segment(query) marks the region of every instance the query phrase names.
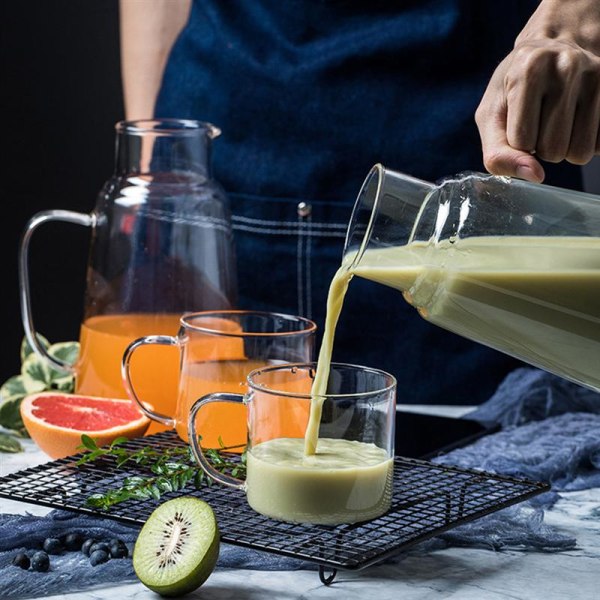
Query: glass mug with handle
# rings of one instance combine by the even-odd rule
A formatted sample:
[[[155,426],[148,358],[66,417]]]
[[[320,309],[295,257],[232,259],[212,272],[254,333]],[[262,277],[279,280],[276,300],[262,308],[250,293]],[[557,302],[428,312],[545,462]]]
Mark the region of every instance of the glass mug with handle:
[[[259,513],[282,521],[332,525],[360,522],[378,517],[389,509],[392,499],[396,381],[393,376],[383,371],[362,366],[332,363],[326,395],[313,400],[311,390],[316,370],[316,363],[278,365],[259,369],[248,374],[246,394],[217,393],[209,394],[196,401],[190,409],[188,424],[190,445],[198,462],[207,475],[217,482],[246,492],[248,504]],[[244,405],[248,407],[248,441],[246,459],[247,475],[244,481],[216,470],[203,454],[205,423],[197,417],[208,407],[225,405],[237,406]],[[311,415],[312,401],[322,402],[316,454],[305,456],[305,436]]]
[[[141,337],[129,344],[123,355],[121,367],[124,384],[128,394],[148,417],[167,427],[176,429],[179,437],[186,441],[188,437],[187,424],[190,407],[197,398],[216,391],[237,392],[245,388],[248,373],[260,367],[284,362],[312,360],[316,327],[313,321],[300,317],[276,313],[255,311],[229,310],[225,311],[208,311],[183,315],[180,320],[180,328],[177,336],[155,335]],[[137,356],[157,345],[176,346],[180,352],[179,386],[174,414],[166,415],[149,408],[145,398],[136,394],[133,373]],[[242,451],[246,443],[246,411],[242,405],[214,405],[206,408],[199,417],[203,431],[205,447],[218,448],[224,446]]]

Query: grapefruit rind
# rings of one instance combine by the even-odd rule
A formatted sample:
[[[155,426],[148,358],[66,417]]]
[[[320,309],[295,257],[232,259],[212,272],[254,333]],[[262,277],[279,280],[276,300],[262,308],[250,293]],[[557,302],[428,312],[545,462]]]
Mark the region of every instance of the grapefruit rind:
[[[124,436],[130,439],[143,436],[150,423],[150,419],[139,412],[139,418],[126,423],[99,430],[85,430],[67,427],[52,423],[40,418],[34,414],[36,399],[45,397],[76,398],[89,400],[96,404],[96,409],[108,408],[118,402],[128,402],[127,400],[102,398],[53,392],[42,392],[27,396],[22,400],[20,408],[21,417],[29,435],[40,448],[44,452],[53,459],[63,458],[75,454],[80,451],[81,441],[81,435],[84,434],[92,438],[96,441],[97,446],[103,446],[112,443],[116,438]]]

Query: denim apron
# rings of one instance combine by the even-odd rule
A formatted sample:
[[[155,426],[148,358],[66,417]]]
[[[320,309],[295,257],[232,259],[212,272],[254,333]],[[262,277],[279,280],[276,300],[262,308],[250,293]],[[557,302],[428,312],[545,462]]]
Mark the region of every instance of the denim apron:
[[[538,2],[458,0],[353,1],[349,0],[194,0],[188,25],[177,40],[168,62],[156,108],[156,117],[193,118],[212,122],[224,132],[216,142],[213,159],[214,174],[231,198],[240,283],[240,307],[295,313],[314,319],[322,332],[328,284],[340,263],[350,211],[365,175],[375,163],[431,181],[466,170],[483,170],[479,137],[472,117],[495,66],[510,51],[515,38]],[[422,320],[397,291],[354,277],[339,324],[333,359],[386,369],[397,377],[399,403],[477,404],[489,397],[505,374],[519,364],[516,360],[447,332]],[[579,170],[559,164],[547,182],[568,187],[580,187]]]

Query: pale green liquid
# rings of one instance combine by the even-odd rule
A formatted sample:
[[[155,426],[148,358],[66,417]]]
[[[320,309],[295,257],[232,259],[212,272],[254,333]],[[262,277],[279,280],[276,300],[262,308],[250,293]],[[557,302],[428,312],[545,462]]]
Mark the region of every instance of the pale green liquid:
[[[441,244],[434,248],[421,243],[400,247],[366,251],[353,274],[402,290],[405,298],[418,309],[422,317],[440,326],[562,376],[600,391],[600,239],[564,237],[491,237],[462,238],[453,244]]]
[[[353,257],[347,256],[331,283],[327,304],[327,317],[317,370],[311,393],[313,397],[309,423],[305,438],[305,452],[310,455],[317,447],[323,395],[326,391],[336,326],[350,278],[356,275],[396,288],[403,292],[405,299],[417,308],[422,317],[440,326],[596,390],[600,392],[600,239],[588,237],[481,236],[433,245],[417,242],[403,246],[366,250],[358,266],[350,269]]]
[[[309,456],[304,454],[304,440],[300,438],[279,438],[258,444],[247,453],[247,499],[250,506],[259,513],[285,521],[333,525],[344,523],[352,523],[375,518],[388,510],[391,504],[393,460],[387,456],[386,451],[372,444],[339,439],[319,438],[317,453]]]
[[[327,389],[336,326],[342,309],[344,299],[351,277],[347,269],[341,267],[336,273],[330,285],[328,293],[325,327],[314,380],[311,390],[311,400],[310,416],[305,435],[305,446],[304,450],[306,455],[313,455],[317,449],[318,435],[322,412],[322,407]]]

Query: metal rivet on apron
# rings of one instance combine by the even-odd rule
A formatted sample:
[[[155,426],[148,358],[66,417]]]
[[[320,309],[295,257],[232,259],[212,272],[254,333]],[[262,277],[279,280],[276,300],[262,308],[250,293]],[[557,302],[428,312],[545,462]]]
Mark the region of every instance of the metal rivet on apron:
[[[311,205],[304,202],[300,202],[297,206],[297,212],[298,216],[302,217],[306,217],[310,215],[312,211],[312,207]]]

